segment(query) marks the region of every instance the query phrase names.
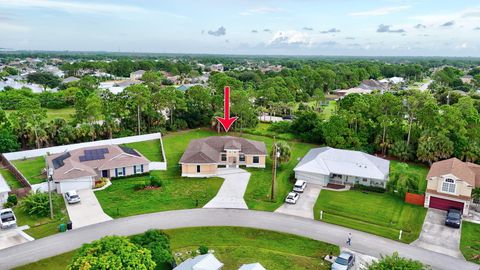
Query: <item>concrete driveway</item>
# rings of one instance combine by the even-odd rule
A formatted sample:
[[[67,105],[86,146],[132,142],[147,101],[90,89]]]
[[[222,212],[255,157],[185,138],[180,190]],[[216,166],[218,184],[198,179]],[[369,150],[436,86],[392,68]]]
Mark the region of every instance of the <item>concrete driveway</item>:
[[[73,229],[75,229],[94,224],[110,220],[112,220],[112,218],[103,212],[103,210],[94,193],[92,190],[79,190],[77,192],[80,197],[81,201],[80,203],[72,204],[68,204],[65,199],[66,206],[70,219],[72,222]]]
[[[321,190],[321,187],[322,186],[308,183],[306,188],[303,193],[302,192],[296,204],[291,204],[285,203],[274,212],[280,213],[303,217],[313,219],[314,217],[313,209]]]
[[[447,212],[435,209],[428,209],[422,229],[421,233],[419,238],[410,245],[412,245],[454,257],[464,259],[462,254],[459,249],[459,246],[461,234],[461,229],[450,228],[444,225],[446,213]]]
[[[0,250],[3,249],[24,243],[35,240],[33,238],[25,234],[22,230],[27,229],[28,229],[28,226],[23,226],[23,227],[7,229],[0,229]]]
[[[220,189],[215,197],[206,204],[203,208],[225,208],[244,209],[248,209],[243,197],[247,187],[250,177],[250,173],[242,169],[220,168],[218,172],[217,176],[225,179]]]

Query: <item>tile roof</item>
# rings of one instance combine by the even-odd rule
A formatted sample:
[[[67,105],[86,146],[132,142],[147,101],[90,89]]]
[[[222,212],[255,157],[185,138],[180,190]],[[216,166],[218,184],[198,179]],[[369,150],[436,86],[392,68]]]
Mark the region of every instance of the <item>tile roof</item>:
[[[249,155],[266,155],[267,153],[265,143],[257,141],[245,139],[244,138],[228,136],[214,136],[206,138],[193,140],[191,140],[187,149],[182,156],[179,163],[216,163],[220,162],[220,153],[225,151],[225,149],[238,149],[242,153]]]
[[[431,167],[426,178],[430,179],[432,177],[439,177],[448,174],[452,174],[471,185],[475,187],[476,183],[480,181],[480,166],[475,164],[471,163],[464,162],[456,158],[450,158],[450,159],[434,162]]]
[[[68,152],[52,155],[47,157],[47,160],[49,167],[54,169],[53,176],[53,180],[65,180],[98,175],[98,171],[150,163],[151,162],[135,150],[127,147],[115,145],[106,145],[104,146],[98,146],[76,149]]]

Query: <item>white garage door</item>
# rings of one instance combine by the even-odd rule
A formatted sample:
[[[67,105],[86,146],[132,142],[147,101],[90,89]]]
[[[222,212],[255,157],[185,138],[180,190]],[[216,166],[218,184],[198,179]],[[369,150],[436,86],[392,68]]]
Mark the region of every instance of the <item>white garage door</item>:
[[[309,173],[296,171],[295,174],[296,179],[299,180],[303,180],[309,183],[318,184],[324,186],[326,186],[328,183],[328,176],[324,175],[318,174]]]
[[[57,186],[59,190],[57,191],[60,193],[64,193],[68,191],[73,190],[91,189],[92,187],[93,181],[91,177],[84,177],[86,178],[81,178],[69,180],[60,181],[60,182]]]

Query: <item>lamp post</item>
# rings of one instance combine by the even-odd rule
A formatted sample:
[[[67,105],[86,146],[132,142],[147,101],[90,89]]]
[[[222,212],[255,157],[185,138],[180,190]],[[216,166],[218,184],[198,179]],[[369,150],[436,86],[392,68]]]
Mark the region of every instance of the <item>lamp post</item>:
[[[280,153],[278,150],[277,145],[275,141],[275,135],[273,138],[274,142],[273,149],[273,156],[272,175],[271,194],[270,198],[272,202],[273,200],[274,202],[275,194],[275,189],[277,162],[277,158],[279,157]]]

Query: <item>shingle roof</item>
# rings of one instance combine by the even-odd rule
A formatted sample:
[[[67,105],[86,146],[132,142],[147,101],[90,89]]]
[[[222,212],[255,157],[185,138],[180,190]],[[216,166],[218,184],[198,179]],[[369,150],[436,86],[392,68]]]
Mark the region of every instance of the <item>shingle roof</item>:
[[[347,175],[381,180],[386,180],[389,174],[389,161],[358,151],[346,150],[327,147],[322,147],[320,148],[315,148],[310,150],[294,169],[296,171],[311,173],[315,173],[324,175],[337,174]]]
[[[477,176],[478,178],[477,174],[480,169],[478,169],[476,164],[470,163],[470,166],[468,165],[469,163],[464,162],[456,158],[452,158],[440,161],[433,163],[428,173],[427,178],[429,179],[432,177],[439,177],[448,174],[452,174],[455,176],[468,183],[469,185],[476,186]]]
[[[214,136],[206,138],[193,140],[191,140],[187,149],[182,156],[179,163],[216,163],[220,162],[220,153],[227,149],[237,149],[241,152],[247,155],[265,155],[267,154],[265,143],[261,142],[237,137],[227,136]]]
[[[47,157],[47,161],[50,168],[54,168],[53,176],[54,180],[64,180],[97,175],[97,171],[151,163],[151,162],[135,150],[127,147],[115,145],[106,145],[104,146],[99,146],[76,149],[68,152],[52,155]]]

